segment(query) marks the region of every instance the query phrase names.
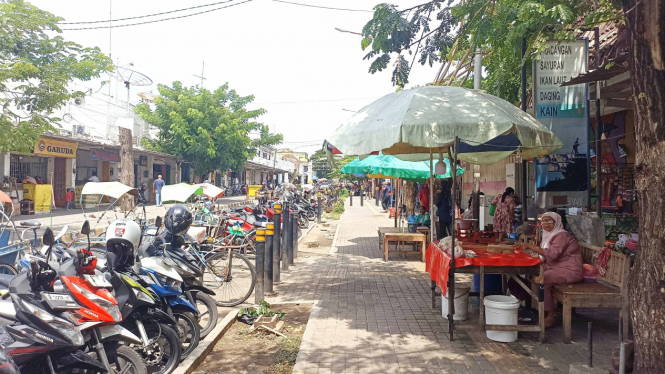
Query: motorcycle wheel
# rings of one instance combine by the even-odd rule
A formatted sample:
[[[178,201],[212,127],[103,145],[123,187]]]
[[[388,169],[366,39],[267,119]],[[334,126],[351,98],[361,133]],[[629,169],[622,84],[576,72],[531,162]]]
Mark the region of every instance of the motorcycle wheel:
[[[164,324],[158,323],[147,323],[145,326],[146,333],[150,343],[150,355],[146,354],[143,346],[134,346],[134,348],[139,354],[151,374],[169,374],[173,372],[179,364],[182,351],[181,344],[177,333],[170,327]],[[139,334],[136,328],[133,329],[134,334]]]
[[[306,211],[306,215],[309,221],[314,221],[316,218],[316,211],[313,209],[311,209]]]
[[[117,374],[121,373],[125,374],[147,374],[147,368],[141,356],[137,352],[126,346],[120,346],[115,350],[113,359],[109,359],[109,363],[113,372],[112,374]]]
[[[178,324],[178,334],[182,349],[181,361],[184,359],[198,346],[200,338],[200,330],[197,319],[192,312],[184,312],[180,313],[172,313]]]
[[[215,300],[208,295],[197,291],[194,297],[195,305],[199,313],[197,317],[199,328],[200,326],[200,339],[204,338],[216,327],[218,320],[218,312]]]
[[[303,229],[307,229],[309,226],[309,219],[304,215],[299,215],[298,220],[298,224],[299,228]]]

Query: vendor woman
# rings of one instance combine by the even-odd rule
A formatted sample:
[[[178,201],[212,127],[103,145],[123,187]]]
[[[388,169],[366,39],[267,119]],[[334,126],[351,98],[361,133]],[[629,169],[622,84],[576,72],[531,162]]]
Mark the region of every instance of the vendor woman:
[[[551,294],[552,285],[559,284],[577,283],[583,281],[583,262],[578,243],[572,235],[564,230],[561,218],[557,213],[549,212],[542,215],[543,238],[540,246],[530,243],[519,243],[518,247],[531,250],[544,258],[544,290],[545,296],[544,305],[546,314],[545,327],[551,327],[557,320],[556,303]]]

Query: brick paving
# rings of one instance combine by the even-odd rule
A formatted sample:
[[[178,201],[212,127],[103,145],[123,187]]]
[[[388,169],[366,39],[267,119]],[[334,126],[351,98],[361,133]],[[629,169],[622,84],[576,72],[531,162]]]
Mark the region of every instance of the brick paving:
[[[341,221],[335,250],[328,256],[300,256],[291,272],[282,275],[282,284],[276,286],[277,296],[266,299],[272,303],[310,300],[317,303],[317,312],[310,318],[308,329],[310,338],[303,341],[294,373],[318,374],[333,373],[568,373],[570,363],[586,361],[586,321],[594,321],[594,365],[609,367],[609,356],[617,341],[618,311],[577,310],[574,320],[572,344],[563,344],[561,326],[547,330],[547,344],[539,344],[537,333],[521,333],[517,342],[508,344],[489,341],[482,332],[456,330],[456,339],[450,342],[447,335],[447,321],[441,316],[440,297],[437,297],[437,309],[431,309],[429,278],[417,256],[404,258],[392,253],[389,262],[384,262],[377,242],[377,227],[392,225],[385,215],[367,206],[361,207],[357,203],[352,207],[347,206]],[[477,303],[472,296],[470,315],[477,315]]]

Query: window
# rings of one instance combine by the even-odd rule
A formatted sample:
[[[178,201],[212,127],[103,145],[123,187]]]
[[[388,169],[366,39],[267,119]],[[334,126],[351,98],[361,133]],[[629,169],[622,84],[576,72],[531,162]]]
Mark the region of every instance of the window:
[[[303,169],[304,172],[308,172],[308,166],[304,166]]]
[[[18,184],[28,176],[42,180],[46,183],[48,175],[48,159],[46,158],[35,156],[29,156],[11,155],[10,164],[10,176],[16,178]]]

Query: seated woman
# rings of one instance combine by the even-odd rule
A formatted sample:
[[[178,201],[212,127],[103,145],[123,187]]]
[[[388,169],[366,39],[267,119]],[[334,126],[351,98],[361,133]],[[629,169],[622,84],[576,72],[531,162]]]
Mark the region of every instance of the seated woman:
[[[528,249],[544,257],[544,290],[545,296],[544,305],[546,314],[545,327],[551,327],[557,320],[556,303],[551,294],[552,285],[557,284],[577,283],[583,281],[583,262],[578,243],[574,237],[563,229],[561,218],[557,213],[549,212],[542,215],[543,238],[540,247],[530,243],[520,243],[516,245],[522,249]],[[515,296],[521,292],[514,292]],[[514,287],[510,287],[512,292]]]
[[[417,217],[416,218],[417,222],[421,223],[424,226],[430,227],[431,221],[430,215],[426,211],[426,207],[421,205],[419,209],[419,213]]]

